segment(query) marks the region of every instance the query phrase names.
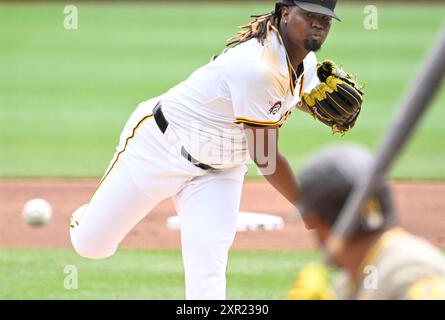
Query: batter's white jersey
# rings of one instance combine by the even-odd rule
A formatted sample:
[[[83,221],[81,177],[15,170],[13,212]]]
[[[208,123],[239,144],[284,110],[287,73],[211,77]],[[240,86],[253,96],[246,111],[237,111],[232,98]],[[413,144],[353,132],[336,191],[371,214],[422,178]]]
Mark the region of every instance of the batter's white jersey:
[[[196,71],[185,81],[176,86],[162,96],[163,111],[173,130],[178,136],[187,151],[197,159],[216,168],[229,168],[244,162],[247,158],[246,139],[242,124],[269,126],[282,125],[289,116],[300,99],[302,92],[310,92],[319,82],[316,72],[317,61],[314,53],[309,53],[302,63],[298,79],[290,63],[284,46],[278,34],[271,31],[270,42],[263,45],[255,38],[225,51],[213,61]]]

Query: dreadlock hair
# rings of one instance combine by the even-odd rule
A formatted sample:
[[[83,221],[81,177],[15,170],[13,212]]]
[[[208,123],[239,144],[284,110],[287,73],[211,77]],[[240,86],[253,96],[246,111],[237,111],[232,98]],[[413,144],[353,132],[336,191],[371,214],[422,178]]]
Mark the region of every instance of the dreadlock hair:
[[[269,41],[270,35],[270,31],[272,30],[278,33],[279,25],[281,18],[281,13],[282,5],[277,3],[276,9],[270,13],[262,15],[253,15],[250,17],[254,18],[249,24],[245,25],[239,27],[240,31],[234,36],[227,40],[227,47],[234,47],[238,45],[256,37],[263,46],[265,41]]]

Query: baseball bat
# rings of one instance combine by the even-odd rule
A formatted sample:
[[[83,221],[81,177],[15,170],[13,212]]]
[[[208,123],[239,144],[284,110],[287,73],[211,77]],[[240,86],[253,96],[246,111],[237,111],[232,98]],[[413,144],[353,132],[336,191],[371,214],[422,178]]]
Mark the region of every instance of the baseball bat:
[[[329,261],[342,250],[347,240],[358,225],[361,210],[365,202],[376,190],[382,182],[394,161],[411,135],[422,116],[430,105],[431,101],[441,85],[445,72],[445,27],[443,27],[436,42],[437,44],[430,52],[421,69],[419,74],[415,79],[405,95],[387,132],[381,142],[376,155],[374,163],[369,172],[365,173],[356,187],[351,193],[347,200],[337,221],[334,225],[325,245],[324,252],[325,260]]]

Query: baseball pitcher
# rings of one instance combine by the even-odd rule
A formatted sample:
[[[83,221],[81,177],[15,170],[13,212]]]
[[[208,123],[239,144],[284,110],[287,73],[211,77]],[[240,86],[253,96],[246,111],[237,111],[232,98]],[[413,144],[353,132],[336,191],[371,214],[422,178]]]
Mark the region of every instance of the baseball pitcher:
[[[196,71],[186,80],[160,96],[141,103],[131,116],[124,128],[115,154],[88,206],[73,213],[70,233],[73,246],[80,256],[99,260],[113,255],[128,232],[162,200],[172,196],[181,222],[181,238],[187,299],[226,299],[226,269],[228,253],[235,236],[243,181],[246,170],[245,162],[250,158],[256,163],[268,181],[292,203],[298,204],[299,192],[290,165],[278,149],[278,131],[296,107],[307,112],[327,125],[335,132],[344,133],[353,127],[360,112],[363,99],[363,92],[352,76],[344,72],[331,61],[318,64],[314,52],[320,49],[330,31],[332,19],[339,19],[334,12],[337,0],[321,0],[287,1],[276,3],[275,11],[256,17],[228,42],[227,48],[209,63]]]

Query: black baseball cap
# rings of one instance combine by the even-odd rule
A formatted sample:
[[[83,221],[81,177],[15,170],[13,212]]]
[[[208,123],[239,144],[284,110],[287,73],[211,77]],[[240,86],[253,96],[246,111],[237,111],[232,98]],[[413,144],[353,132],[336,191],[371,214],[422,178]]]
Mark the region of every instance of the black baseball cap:
[[[332,17],[341,22],[341,19],[336,15],[334,11],[338,0],[304,0],[300,1],[288,0],[284,0],[280,3],[287,5],[295,5],[306,11],[326,15]]]

